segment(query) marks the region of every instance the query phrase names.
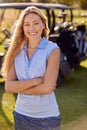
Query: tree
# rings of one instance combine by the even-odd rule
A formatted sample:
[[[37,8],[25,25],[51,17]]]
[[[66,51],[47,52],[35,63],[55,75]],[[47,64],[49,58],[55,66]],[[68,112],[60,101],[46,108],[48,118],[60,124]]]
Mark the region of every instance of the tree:
[[[80,0],[80,5],[82,9],[87,9],[87,0]]]
[[[75,0],[56,0],[57,2],[61,4],[72,5]]]
[[[0,0],[0,3],[4,3],[17,2],[31,2],[31,0]]]

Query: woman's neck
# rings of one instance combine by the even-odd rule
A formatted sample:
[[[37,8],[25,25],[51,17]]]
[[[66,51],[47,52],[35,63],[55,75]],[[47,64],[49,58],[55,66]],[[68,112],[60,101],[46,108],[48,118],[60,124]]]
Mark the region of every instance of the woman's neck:
[[[28,44],[28,48],[32,48],[33,49],[37,48],[37,47],[39,44],[41,40],[42,39],[36,39],[38,40],[33,41],[35,40],[31,41],[29,40]]]

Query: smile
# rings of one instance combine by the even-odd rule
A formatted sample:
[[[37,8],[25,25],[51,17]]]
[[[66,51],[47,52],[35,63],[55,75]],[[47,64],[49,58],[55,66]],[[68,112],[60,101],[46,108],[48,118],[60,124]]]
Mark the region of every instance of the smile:
[[[28,34],[32,35],[36,35],[36,33],[34,32]]]

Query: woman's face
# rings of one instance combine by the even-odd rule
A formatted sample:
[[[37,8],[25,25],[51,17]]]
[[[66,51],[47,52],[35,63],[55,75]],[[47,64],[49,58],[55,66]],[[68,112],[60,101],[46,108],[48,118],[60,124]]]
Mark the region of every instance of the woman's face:
[[[25,36],[29,39],[30,42],[30,40],[35,41],[36,38],[36,40],[39,39],[37,40],[41,39],[42,32],[44,28],[44,25],[39,15],[34,13],[29,13],[31,14],[26,15],[24,18],[23,28]]]

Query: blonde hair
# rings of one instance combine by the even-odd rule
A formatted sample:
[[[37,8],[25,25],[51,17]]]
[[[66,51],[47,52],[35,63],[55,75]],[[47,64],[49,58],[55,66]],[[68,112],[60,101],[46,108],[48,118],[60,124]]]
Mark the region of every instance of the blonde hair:
[[[41,19],[45,26],[45,27],[42,33],[42,38],[43,36],[47,38],[48,38],[49,31],[47,18],[41,10],[36,7],[32,6],[28,7],[22,11],[22,12],[18,20],[17,21],[16,26],[15,26],[13,34],[11,38],[11,43],[10,47],[7,52],[5,57],[4,60],[1,70],[1,72],[4,78],[6,76],[8,71],[9,71],[10,68],[13,63],[16,56],[24,46],[25,42],[26,44],[27,39],[24,34],[23,30],[23,26],[24,18],[27,14],[31,13],[35,13],[40,16]]]

